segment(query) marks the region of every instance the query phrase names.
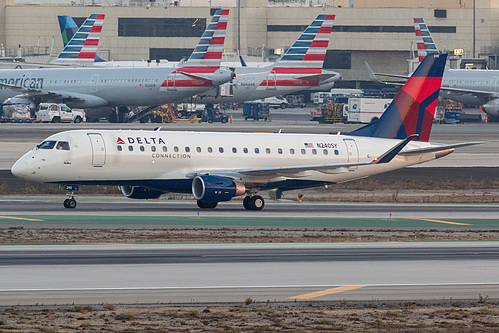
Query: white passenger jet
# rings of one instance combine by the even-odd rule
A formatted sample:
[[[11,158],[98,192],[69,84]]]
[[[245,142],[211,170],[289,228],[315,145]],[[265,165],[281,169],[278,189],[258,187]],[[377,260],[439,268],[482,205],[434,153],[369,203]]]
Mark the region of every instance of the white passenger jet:
[[[64,103],[71,107],[82,108],[96,108],[108,106],[155,106],[178,101],[212,88],[234,79],[234,74],[231,70],[220,68],[229,10],[218,10],[205,31],[192,55],[182,67],[176,68],[73,68],[0,70],[0,101],[15,97],[17,103],[27,104],[45,102]]]
[[[449,69],[451,68],[445,68],[441,89],[441,97],[470,105],[482,105],[485,112],[494,120],[499,120],[499,70]],[[420,62],[426,55],[435,54],[438,50],[427,26],[422,18],[414,18],[414,23],[416,35],[418,51]],[[375,73],[368,67],[372,79],[379,81],[375,75],[407,79],[407,76],[393,74],[379,73]]]
[[[320,14],[306,29],[287,52],[275,63],[266,67],[235,67],[236,78],[231,82],[201,93],[190,99],[189,102],[200,103],[234,103],[248,101],[281,95],[285,95],[302,90],[319,89],[329,90],[337,79],[341,79],[339,73],[322,69],[328,47],[335,15]]]
[[[457,147],[473,144],[467,143],[449,145],[433,144],[428,142],[439,91],[446,55],[433,55],[427,57],[400,91],[378,122],[361,128],[347,135],[284,134],[246,133],[209,133],[121,130],[84,130],[68,131],[52,135],[17,161],[11,170],[14,175],[27,180],[42,182],[65,184],[71,195],[64,203],[65,208],[74,208],[77,204],[71,192],[79,185],[120,185],[124,196],[135,199],[153,199],[167,192],[192,193],[200,208],[214,208],[220,202],[244,195],[243,206],[249,210],[261,210],[264,206],[264,199],[256,193],[263,190],[275,189],[279,195],[283,191],[328,185],[357,179],[433,160],[449,154]]]

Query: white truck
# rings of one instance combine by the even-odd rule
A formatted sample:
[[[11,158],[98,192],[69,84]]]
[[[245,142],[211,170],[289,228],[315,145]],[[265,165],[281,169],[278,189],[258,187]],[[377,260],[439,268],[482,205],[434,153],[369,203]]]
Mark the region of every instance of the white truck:
[[[70,109],[67,105],[59,103],[40,103],[35,114],[37,122],[50,122],[54,123],[65,122],[70,122],[79,123],[86,120],[85,112],[81,109]]]
[[[355,98],[349,98],[348,103],[348,108],[345,108],[345,116],[347,117],[346,121],[350,123],[374,123],[379,120],[381,116],[392,101],[392,99],[364,98],[353,97]]]

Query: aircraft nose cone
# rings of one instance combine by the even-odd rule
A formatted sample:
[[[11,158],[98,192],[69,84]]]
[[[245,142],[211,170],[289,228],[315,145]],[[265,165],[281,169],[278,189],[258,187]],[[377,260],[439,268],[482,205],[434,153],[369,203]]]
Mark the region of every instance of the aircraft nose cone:
[[[28,168],[27,163],[23,160],[25,159],[19,159],[19,160],[15,162],[11,169],[11,173],[15,176],[21,178],[26,178],[26,177],[28,173]]]

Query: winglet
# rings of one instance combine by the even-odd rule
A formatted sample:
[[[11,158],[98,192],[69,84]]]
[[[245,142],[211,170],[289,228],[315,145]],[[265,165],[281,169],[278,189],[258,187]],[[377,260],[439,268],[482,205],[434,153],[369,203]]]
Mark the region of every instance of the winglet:
[[[376,76],[372,69],[371,68],[367,61],[365,61],[365,64],[367,68],[369,75],[372,81],[382,82],[376,77]]]
[[[389,162],[413,139],[419,136],[418,134],[414,134],[409,136],[405,139],[386,152],[376,160],[372,163],[374,164],[387,163]]]

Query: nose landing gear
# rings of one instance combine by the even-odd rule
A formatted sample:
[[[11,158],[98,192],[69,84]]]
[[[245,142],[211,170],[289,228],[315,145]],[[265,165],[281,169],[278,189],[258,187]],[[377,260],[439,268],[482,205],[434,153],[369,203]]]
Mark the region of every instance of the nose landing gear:
[[[264,207],[265,203],[264,198],[259,195],[251,196],[247,195],[243,200],[243,205],[246,210],[262,210]]]
[[[65,208],[71,208],[71,209],[76,207],[77,203],[77,201],[73,198],[75,197],[70,197],[72,198],[65,199],[63,204]]]
[[[64,200],[64,202],[63,204],[65,208],[73,209],[74,208],[77,206],[77,202],[74,197],[74,192],[79,190],[79,186],[77,185],[66,185],[65,188],[68,192],[67,193],[68,198]]]

